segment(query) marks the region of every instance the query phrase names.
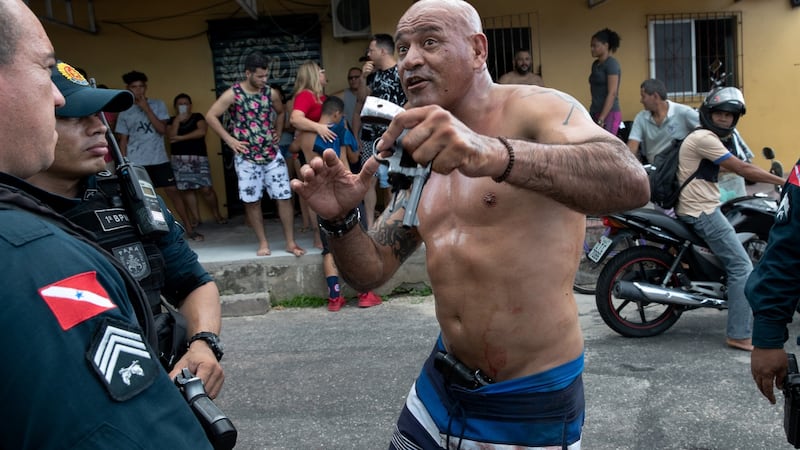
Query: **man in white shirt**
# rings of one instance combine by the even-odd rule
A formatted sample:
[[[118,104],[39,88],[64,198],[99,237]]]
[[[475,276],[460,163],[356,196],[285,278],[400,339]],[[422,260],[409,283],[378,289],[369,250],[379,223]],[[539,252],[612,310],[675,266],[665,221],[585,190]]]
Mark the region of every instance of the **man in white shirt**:
[[[131,71],[122,76],[128,90],[134,95],[135,104],[118,115],[115,132],[119,135],[119,144],[122,154],[128,157],[130,163],[142,166],[146,169],[154,187],[162,188],[180,219],[189,239],[203,241],[203,236],[195,231],[188,216],[184,202],[177,188],[174,174],[165,147],[164,136],[167,130],[167,122],[170,117],[163,101],[146,97],[147,85],[147,77],[143,72]]]
[[[688,106],[667,100],[667,90],[665,84],[659,80],[653,79],[647,79],[640,86],[641,101],[645,108],[636,115],[629,135],[627,144],[630,150],[636,155],[640,154],[646,162],[653,162],[655,155],[666,149],[670,148],[675,139],[683,139],[690,132],[699,126],[698,111]]]

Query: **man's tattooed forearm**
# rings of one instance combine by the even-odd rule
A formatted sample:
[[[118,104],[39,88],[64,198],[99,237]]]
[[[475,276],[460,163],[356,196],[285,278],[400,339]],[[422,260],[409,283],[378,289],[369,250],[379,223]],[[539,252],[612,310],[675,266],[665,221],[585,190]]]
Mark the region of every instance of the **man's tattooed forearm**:
[[[387,221],[384,226],[379,227],[377,231],[371,231],[374,240],[380,245],[385,245],[391,247],[394,254],[402,264],[414,252],[418,245],[419,238],[416,232],[409,228],[403,226],[401,221]]]

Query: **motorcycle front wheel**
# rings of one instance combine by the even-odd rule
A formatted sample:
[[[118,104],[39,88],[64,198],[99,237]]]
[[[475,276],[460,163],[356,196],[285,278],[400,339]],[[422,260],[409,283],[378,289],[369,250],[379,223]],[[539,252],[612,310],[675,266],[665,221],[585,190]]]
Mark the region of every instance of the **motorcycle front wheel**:
[[[615,297],[613,291],[614,284],[620,280],[660,285],[669,270],[673,257],[665,251],[651,246],[639,246],[624,250],[609,261],[599,276],[596,289],[596,305],[599,313],[603,320],[611,329],[625,337],[651,337],[662,333],[671,327],[679,318],[682,311],[673,305],[628,300]],[[679,285],[677,279],[673,277],[665,286],[672,287]]]

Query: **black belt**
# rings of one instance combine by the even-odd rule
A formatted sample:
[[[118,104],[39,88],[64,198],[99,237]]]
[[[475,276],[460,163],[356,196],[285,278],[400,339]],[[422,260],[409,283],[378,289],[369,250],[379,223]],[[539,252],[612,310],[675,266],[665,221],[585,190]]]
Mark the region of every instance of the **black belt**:
[[[474,370],[469,368],[448,353],[438,350],[434,356],[434,366],[444,377],[447,382],[473,390],[494,383],[493,379],[483,374],[480,369]]]

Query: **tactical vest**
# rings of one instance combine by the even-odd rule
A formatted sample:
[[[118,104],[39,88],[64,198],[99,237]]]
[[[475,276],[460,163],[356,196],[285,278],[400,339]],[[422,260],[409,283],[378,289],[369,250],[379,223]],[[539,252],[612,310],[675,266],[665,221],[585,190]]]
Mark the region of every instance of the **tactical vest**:
[[[99,174],[96,177],[96,186],[87,188],[79,205],[63,214],[71,221],[95,234],[95,241],[115,257],[139,283],[147,295],[149,304],[154,314],[160,311],[160,295],[164,282],[165,263],[162,255],[155,242],[141,237],[123,206],[119,184],[116,176],[107,176]]]

